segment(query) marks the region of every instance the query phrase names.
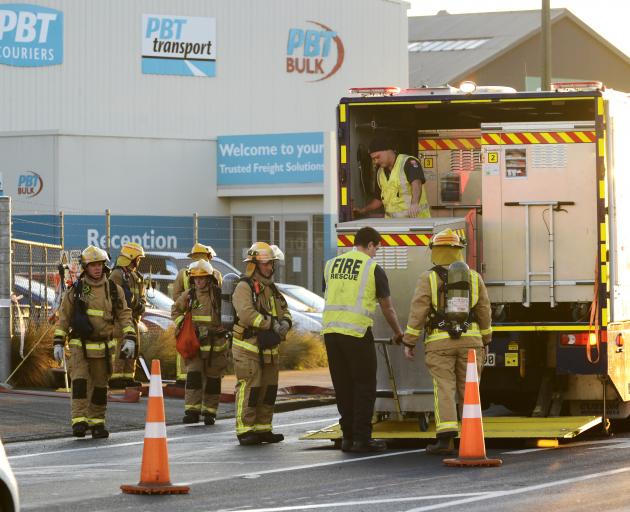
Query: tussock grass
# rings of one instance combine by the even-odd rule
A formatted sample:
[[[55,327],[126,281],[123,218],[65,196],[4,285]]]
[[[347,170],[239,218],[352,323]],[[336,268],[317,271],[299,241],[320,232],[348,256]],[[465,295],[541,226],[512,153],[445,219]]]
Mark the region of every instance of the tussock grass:
[[[162,375],[163,379],[176,379],[176,355],[177,357],[175,334],[175,326],[170,326],[167,330],[156,333],[146,333],[141,336],[140,349],[150,371],[151,368],[151,359],[160,359]],[[143,372],[136,371],[136,377],[144,377]]]
[[[24,357],[28,354],[35,344],[39,341],[38,345],[26,359],[8,383],[16,387],[35,388],[54,387],[54,379],[50,371],[52,367],[58,366],[53,357],[52,340],[53,342],[54,327],[46,323],[37,324],[28,322],[26,329],[24,348]],[[19,354],[20,344],[20,336],[16,329],[12,338],[11,347],[11,364],[12,372],[23,361]]]
[[[280,369],[285,370],[299,370],[323,367],[328,365],[326,349],[322,337],[318,334],[310,332],[296,330],[292,330],[288,333],[287,338],[280,346]]]

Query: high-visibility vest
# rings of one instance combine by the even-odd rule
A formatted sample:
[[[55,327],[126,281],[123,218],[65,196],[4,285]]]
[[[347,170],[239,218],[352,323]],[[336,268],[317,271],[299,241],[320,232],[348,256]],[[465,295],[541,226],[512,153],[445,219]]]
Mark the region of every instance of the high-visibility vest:
[[[404,170],[405,164],[410,157],[409,155],[399,154],[396,159],[388,179],[383,168],[379,168],[377,178],[380,189],[386,217],[407,217],[407,212],[411,204],[412,194],[412,190],[411,185],[408,181]],[[418,203],[420,206],[418,217],[423,218],[431,218],[430,210],[427,199],[426,189],[421,183],[421,195]]]
[[[479,274],[473,270],[470,270],[470,309],[472,310],[478,302],[479,296]],[[439,311],[439,292],[438,277],[436,271],[430,271],[429,277],[431,292],[431,304],[435,311]],[[437,329],[433,329],[427,333],[425,343],[429,343],[438,340],[451,338],[447,331]],[[462,338],[469,337],[481,337],[479,326],[476,322],[472,322],[466,332],[461,335]]]
[[[329,333],[338,333],[356,337],[363,337],[369,327],[373,326],[373,315],[376,308],[376,287],[374,273],[377,263],[365,253],[354,250],[327,261],[325,268],[325,277],[326,287],[322,334]]]

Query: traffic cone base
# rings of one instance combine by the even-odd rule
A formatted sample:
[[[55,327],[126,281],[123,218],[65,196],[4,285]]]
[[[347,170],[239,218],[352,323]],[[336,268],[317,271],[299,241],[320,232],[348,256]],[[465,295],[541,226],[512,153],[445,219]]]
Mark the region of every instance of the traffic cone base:
[[[468,349],[468,356],[465,391],[460,439],[459,454],[457,458],[443,459],[444,464],[451,467],[496,467],[502,465],[502,461],[498,459],[490,459],[486,457],[479,389],[479,382],[477,372],[476,353],[475,349]]]
[[[121,485],[121,489],[124,493],[139,494],[186,494],[190,491],[188,486],[174,485],[170,481],[164,407],[161,378],[160,360],[152,360],[151,383],[150,381],[142,462],[140,481],[137,485]]]

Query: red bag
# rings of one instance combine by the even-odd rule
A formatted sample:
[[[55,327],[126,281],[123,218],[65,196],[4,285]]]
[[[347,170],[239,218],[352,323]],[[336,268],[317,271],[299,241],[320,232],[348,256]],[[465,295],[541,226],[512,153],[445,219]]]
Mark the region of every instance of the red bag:
[[[192,319],[192,314],[189,310],[185,316],[180,330],[176,337],[176,351],[185,359],[190,359],[197,355],[200,349],[200,342],[195,330]]]

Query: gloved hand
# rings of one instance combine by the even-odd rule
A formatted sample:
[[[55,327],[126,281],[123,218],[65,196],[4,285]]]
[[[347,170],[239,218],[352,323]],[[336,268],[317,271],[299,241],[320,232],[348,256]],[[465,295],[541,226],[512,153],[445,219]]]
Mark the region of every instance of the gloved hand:
[[[63,362],[64,356],[64,348],[63,344],[55,344],[53,350],[53,356],[55,360],[59,363]]]
[[[279,335],[282,339],[286,338],[286,336],[290,328],[291,327],[289,322],[285,320],[281,320],[283,321],[275,321],[273,324],[273,329],[275,333]]]
[[[129,359],[133,358],[135,350],[135,343],[133,340],[127,339],[128,340],[124,340],[124,342],[120,352],[121,358],[125,359]]]

